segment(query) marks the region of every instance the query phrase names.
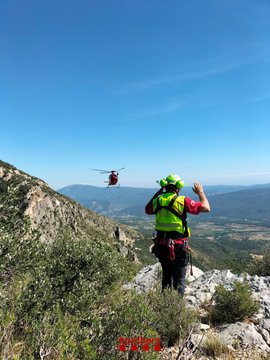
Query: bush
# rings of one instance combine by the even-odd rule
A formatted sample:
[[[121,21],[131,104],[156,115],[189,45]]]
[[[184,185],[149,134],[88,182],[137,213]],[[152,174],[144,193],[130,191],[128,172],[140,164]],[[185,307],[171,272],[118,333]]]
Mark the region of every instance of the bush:
[[[158,358],[159,353],[154,351],[153,345],[150,345],[150,351],[146,352],[140,347],[135,353],[128,347],[126,352],[122,356],[117,347],[119,338],[144,338],[159,339],[162,347],[173,345],[179,340],[185,338],[189,333],[191,328],[195,326],[196,322],[196,317],[194,311],[187,309],[177,291],[167,289],[162,293],[159,291],[153,291],[146,294],[138,294],[134,291],[123,292],[123,290],[116,293],[112,299],[111,295],[105,302],[111,305],[104,310],[101,317],[99,312],[92,323],[94,334],[91,344],[96,350],[98,356],[103,359],[111,359],[120,358],[136,359],[154,359]]]
[[[20,299],[21,305],[18,311],[18,317],[23,318],[25,313],[31,312],[37,316],[56,304],[62,307],[63,311],[67,311],[71,314],[80,314],[82,317],[85,312],[88,313],[99,297],[105,294],[114,282],[127,277],[130,271],[126,261],[117,254],[109,245],[96,241],[88,241],[84,239],[77,241],[70,239],[60,239],[51,245],[47,250],[45,258],[40,262],[39,266],[33,269],[32,278],[27,285],[21,295]]]
[[[24,321],[23,327],[19,327],[15,325],[15,317],[11,310],[5,314],[5,322],[1,316],[0,329],[0,333],[4,334],[0,340],[0,350],[1,358],[9,360],[20,359],[26,359],[30,360],[41,359],[46,359],[45,355],[51,360],[69,359],[72,360],[76,359],[89,360],[96,359],[95,350],[89,345],[89,333],[88,329],[80,327],[80,322],[74,317],[68,314],[64,314],[60,308],[56,306],[43,314],[40,320],[34,319],[29,317],[28,322]]]
[[[1,178],[0,181],[0,199],[3,193],[5,196],[8,191],[8,186],[5,181],[4,182]]]
[[[50,359],[90,359],[95,358],[95,349],[90,347],[89,336],[89,329],[81,325],[85,319],[91,318],[91,311],[95,310],[105,296],[115,284],[128,278],[132,270],[132,266],[124,259],[109,245],[99,240],[93,242],[86,239],[74,240],[67,238],[62,238],[50,245],[43,244],[32,239],[27,240],[13,239],[1,236],[0,247],[0,304],[0,338],[0,358],[11,359],[35,359],[41,357],[40,352],[44,354],[49,352]]]
[[[251,275],[266,276],[270,276],[270,249],[269,247],[265,247],[261,249],[262,257],[261,259],[253,259],[250,264],[247,270],[247,272]]]
[[[232,323],[243,320],[255,314],[259,309],[259,304],[257,300],[252,299],[252,293],[249,285],[245,280],[244,282],[236,281],[232,290],[228,290],[222,285],[217,286],[215,292],[213,296],[214,304],[211,311],[210,318],[214,324],[228,323]]]
[[[97,358],[106,360],[115,359],[157,359],[160,353],[154,351],[150,344],[150,351],[144,352],[140,343],[137,351],[132,351],[131,346],[128,344],[125,352],[120,352],[118,347],[121,338],[127,339],[148,338],[155,339],[159,337],[153,326],[155,317],[151,309],[147,304],[145,296],[134,291],[128,291],[118,290],[112,295],[108,296],[105,302],[108,305],[97,311],[95,316],[92,318],[91,331],[93,334],[90,344],[97,350]]]
[[[9,235],[2,233],[0,235],[0,282],[7,286],[9,282],[14,278],[23,274],[26,274],[33,270],[36,267],[38,267],[40,262],[44,256],[46,249],[45,244],[43,244],[39,241],[35,239],[26,239],[18,236],[13,238]]]
[[[197,321],[197,316],[194,311],[186,307],[183,299],[175,289],[166,289],[161,293],[158,291],[154,291],[148,294],[148,302],[155,316],[154,322],[153,324],[155,329],[159,335],[164,346],[170,346],[174,344],[179,340],[187,336],[191,328],[194,327]]]

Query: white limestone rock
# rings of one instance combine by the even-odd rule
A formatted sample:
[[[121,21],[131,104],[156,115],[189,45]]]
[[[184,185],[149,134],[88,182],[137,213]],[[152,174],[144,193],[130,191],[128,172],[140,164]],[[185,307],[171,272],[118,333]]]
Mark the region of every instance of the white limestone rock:
[[[238,322],[234,324],[223,325],[219,330],[219,336],[224,343],[232,345],[235,345],[236,343],[241,346],[249,345],[253,345],[255,349],[256,347],[264,351],[270,352],[270,348],[265,341],[260,333],[257,332],[256,327],[252,324]]]
[[[187,274],[186,278],[187,282],[191,282],[195,280],[201,276],[204,272],[198,268],[194,266],[192,266],[192,275],[191,274],[191,266],[189,265],[188,264],[187,270]]]
[[[153,289],[156,285],[158,281],[158,275],[160,270],[161,272],[161,268],[160,263],[157,263],[153,265],[149,265],[143,268],[136,276],[131,283],[123,285],[125,289],[129,289],[133,288],[134,289],[139,293],[146,292],[151,289]]]

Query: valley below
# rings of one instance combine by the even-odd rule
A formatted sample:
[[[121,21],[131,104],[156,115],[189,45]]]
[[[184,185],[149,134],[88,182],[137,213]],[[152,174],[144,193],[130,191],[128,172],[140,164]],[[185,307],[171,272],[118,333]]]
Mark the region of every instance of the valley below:
[[[262,248],[266,247],[270,247],[270,224],[268,221],[254,220],[237,220],[225,218],[205,218],[203,213],[200,217],[189,217],[188,222],[191,229],[190,246],[193,251],[193,255],[194,263],[205,271],[215,268],[218,269],[224,269],[229,268],[236,272],[240,272],[247,271],[249,263],[254,255],[260,255]],[[155,221],[153,216],[145,217],[125,216],[121,216],[114,219],[122,223],[131,226],[144,234],[143,238],[135,242],[136,250],[138,256],[144,264],[148,263],[152,264],[158,260],[149,252],[149,248],[152,243],[152,238],[154,234]]]
[[[230,269],[235,272],[248,271],[250,261],[254,255],[260,255],[265,247],[270,247],[270,212],[269,208],[270,198],[270,184],[245,187],[206,186],[205,191],[211,205],[211,213],[203,213],[198,216],[188,215],[188,223],[191,229],[190,246],[192,248],[193,262],[204,271],[212,269]],[[152,264],[158,260],[149,252],[154,230],[154,216],[145,216],[144,209],[146,203],[156,191],[155,189],[123,188],[109,190],[86,185],[74,185],[58,190],[63,194],[79,202],[86,207],[120,223],[128,225],[142,233],[142,238],[136,240],[134,244],[136,248],[137,255],[143,264]],[[182,194],[193,198],[194,194],[191,188],[186,187]]]

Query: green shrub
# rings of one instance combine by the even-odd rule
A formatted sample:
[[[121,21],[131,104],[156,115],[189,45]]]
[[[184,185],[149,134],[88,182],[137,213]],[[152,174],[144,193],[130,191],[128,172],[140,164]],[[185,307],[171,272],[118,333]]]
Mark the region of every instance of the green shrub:
[[[158,291],[153,291],[148,294],[148,302],[155,316],[153,326],[159,335],[164,346],[170,346],[176,343],[180,339],[186,336],[192,327],[194,327],[197,321],[197,316],[194,311],[186,307],[183,299],[176,290],[170,289],[166,289],[161,293]]]
[[[252,298],[252,293],[249,285],[246,281],[242,282],[238,281],[235,281],[234,286],[232,290],[228,290],[222,285],[217,286],[214,295],[213,294],[214,305],[211,310],[210,318],[214,324],[227,323],[232,323],[243,320],[255,314],[259,309],[259,303]]]
[[[4,194],[5,196],[8,191],[8,186],[5,181],[4,182],[1,178],[0,181],[0,197]]]
[[[250,264],[247,270],[247,272],[251,275],[266,276],[270,276],[270,248],[268,247],[264,247],[261,251],[262,258],[260,259],[253,259]]]
[[[101,240],[89,241],[87,239],[75,240],[68,238],[62,238],[50,245],[43,244],[32,239],[23,240],[1,236],[0,247],[0,334],[5,334],[0,336],[0,358],[11,359],[33,359],[40,358],[39,351],[50,352],[50,359],[90,359],[95,358],[95,350],[90,345],[89,329],[81,326],[84,320],[91,317],[91,313],[102,302],[103,298],[116,283],[126,281],[132,272],[132,266],[124,259],[110,246]]]
[[[92,319],[91,330],[93,334],[90,344],[97,350],[97,358],[106,360],[115,359],[157,359],[159,353],[153,350],[150,344],[150,351],[144,352],[140,343],[136,352],[132,351],[128,344],[125,352],[120,352],[118,347],[119,343],[119,339],[123,338],[127,339],[144,338],[158,338],[159,336],[153,326],[155,317],[151,309],[148,305],[144,294],[138,294],[134,291],[125,291],[121,290],[106,298],[107,306],[100,309]]]
[[[128,346],[125,353],[121,355],[117,347],[119,338],[159,338],[162,347],[173,345],[179,340],[186,337],[191,329],[196,324],[196,317],[194,312],[186,308],[182,300],[177,291],[166,290],[162,293],[156,290],[146,294],[140,294],[130,291],[126,292],[118,291],[114,296],[107,299],[106,303],[111,304],[103,312],[101,318],[99,312],[92,323],[92,331],[94,328],[94,334],[91,345],[96,349],[98,356],[103,359],[125,358],[132,359],[154,359],[158,358],[159,353],[155,352],[152,345],[147,353],[140,348],[136,352],[132,352]]]
[[[32,238],[12,237],[9,235],[2,233],[0,236],[0,283],[7,285],[14,277],[26,274],[33,270],[35,266],[38,267],[40,262],[43,258],[46,252],[46,248],[44,244],[37,240]]]
[[[89,360],[96,359],[96,354],[94,349],[90,346],[89,339],[89,330],[81,327],[79,320],[68,314],[64,314],[60,308],[56,307],[47,312],[45,312],[40,320],[29,318],[27,322],[24,322],[24,327],[22,328],[14,325],[14,315],[11,311],[7,315],[5,323],[2,320],[0,327],[1,334],[4,334],[0,342],[0,353],[6,360],[22,359],[33,360],[43,358],[42,356],[46,354],[50,360],[71,359],[73,360],[78,359]]]
[[[39,266],[32,271],[32,278],[27,285],[21,295],[20,301],[22,305],[18,310],[18,315],[21,319],[28,312],[34,313],[38,316],[51,307],[58,303],[63,309],[63,311],[67,311],[71,314],[81,313],[85,311],[89,312],[92,306],[99,297],[106,293],[114,282],[126,277],[130,270],[129,269],[126,261],[122,258],[108,245],[98,241],[94,242],[83,239],[77,241],[70,239],[60,239],[51,245],[47,250],[45,258],[40,262]]]

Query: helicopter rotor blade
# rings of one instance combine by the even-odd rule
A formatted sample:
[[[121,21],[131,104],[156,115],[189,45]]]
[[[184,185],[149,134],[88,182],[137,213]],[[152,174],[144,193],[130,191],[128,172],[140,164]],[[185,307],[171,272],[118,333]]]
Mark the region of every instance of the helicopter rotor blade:
[[[121,168],[114,171],[120,171],[126,168],[125,167]]]
[[[101,173],[107,173],[111,172],[111,171],[100,169],[90,169],[93,171],[99,171]]]
[[[126,168],[124,167],[121,168],[116,170],[111,170],[97,169],[90,169],[93,171],[98,171],[102,174],[110,173],[120,171]]]

